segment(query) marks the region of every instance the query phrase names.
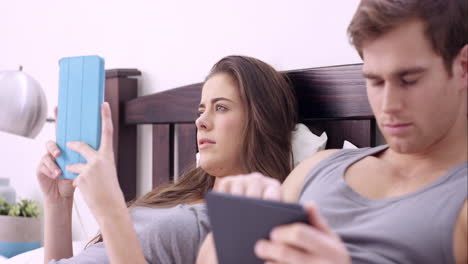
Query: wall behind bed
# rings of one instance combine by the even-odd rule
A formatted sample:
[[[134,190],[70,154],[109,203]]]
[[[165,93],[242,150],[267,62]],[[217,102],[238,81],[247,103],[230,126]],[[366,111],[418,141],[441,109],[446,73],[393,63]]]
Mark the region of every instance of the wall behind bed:
[[[221,57],[232,54],[250,55],[266,61],[280,70],[286,70],[338,64],[357,63],[360,59],[347,40],[346,29],[359,0],[283,1],[260,0],[210,1],[183,1],[179,0],[163,1],[123,1],[109,0],[93,1],[89,0],[75,1],[47,0],[31,1],[0,1],[0,70],[10,70],[22,65],[25,71],[37,79],[45,90],[49,105],[49,117],[57,103],[58,71],[58,59],[65,56],[98,54],[106,58],[106,68],[137,68],[144,74],[139,79],[139,96],[188,84],[202,81],[212,65]],[[35,169],[43,153],[46,140],[56,138],[53,124],[46,124],[40,135],[34,140],[15,137],[0,132],[0,177],[9,176],[19,196],[40,199],[40,194],[35,178]],[[139,165],[137,192],[140,196],[151,188],[151,155],[146,143],[151,138],[151,127],[141,126],[138,131],[140,137],[138,159]]]

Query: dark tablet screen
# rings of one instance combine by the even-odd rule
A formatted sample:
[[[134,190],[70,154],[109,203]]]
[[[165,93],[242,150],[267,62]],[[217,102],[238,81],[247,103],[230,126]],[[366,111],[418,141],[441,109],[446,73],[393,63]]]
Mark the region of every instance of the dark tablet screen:
[[[261,259],[257,258],[254,253],[254,246],[257,241],[262,238],[268,239],[270,231],[277,226],[297,222],[309,223],[307,214],[301,205],[272,201],[256,199],[214,192],[209,192],[205,198],[207,205],[209,217],[215,241],[219,264],[248,264],[265,263]]]

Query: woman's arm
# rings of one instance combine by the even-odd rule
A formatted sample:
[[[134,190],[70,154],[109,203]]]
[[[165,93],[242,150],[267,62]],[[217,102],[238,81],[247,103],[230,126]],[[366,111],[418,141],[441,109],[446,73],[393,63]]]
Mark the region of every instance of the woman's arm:
[[[73,256],[72,241],[72,231],[71,227],[72,219],[72,213],[73,199],[66,199],[57,202],[45,201],[44,209],[45,213],[44,219],[45,223],[44,230],[44,263],[48,263],[52,259],[58,260],[64,258],[68,258]]]
[[[142,263],[146,263],[141,247],[132,224],[131,218],[124,203],[118,208],[115,207],[103,216],[99,217],[97,221],[100,227],[108,256],[109,256],[110,263],[136,263],[134,264]]]
[[[101,108],[102,120],[102,129],[101,142],[98,152],[86,144],[81,142],[70,142],[67,147],[81,154],[86,160],[87,164],[76,164],[67,166],[67,170],[79,175],[73,182],[74,186],[79,188],[87,205],[96,218],[103,236],[105,246],[110,262],[114,264],[139,263],[146,263],[141,246],[138,240],[121,190],[118,181],[115,165],[112,139],[113,131],[111,115],[108,103],[104,103]]]
[[[47,153],[42,157],[36,172],[37,179],[44,197],[44,210],[45,216],[44,237],[45,247],[44,262],[47,263],[52,259],[56,260],[73,256],[72,243],[72,237],[71,224],[74,189],[71,180],[59,178],[62,172],[54,160],[60,156],[60,151],[55,142],[49,140],[46,145]]]

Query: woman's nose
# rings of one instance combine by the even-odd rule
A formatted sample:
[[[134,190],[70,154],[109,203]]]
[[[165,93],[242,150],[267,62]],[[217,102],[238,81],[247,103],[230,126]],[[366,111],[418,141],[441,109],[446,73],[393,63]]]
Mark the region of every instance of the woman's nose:
[[[204,112],[196,119],[195,123],[198,130],[204,130],[209,129],[209,126],[208,113]]]

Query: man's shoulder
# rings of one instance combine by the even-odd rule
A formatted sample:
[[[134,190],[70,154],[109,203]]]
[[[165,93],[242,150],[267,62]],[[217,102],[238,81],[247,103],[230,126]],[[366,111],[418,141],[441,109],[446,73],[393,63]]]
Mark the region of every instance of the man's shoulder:
[[[301,162],[289,175],[282,185],[283,195],[284,200],[291,202],[293,202],[297,200],[305,178],[309,171],[313,168],[319,163],[326,158],[340,150],[341,149],[329,149],[321,151],[315,153]]]
[[[328,149],[326,150],[320,151],[311,156],[304,160],[304,164],[303,166],[313,167],[323,160],[335,153],[341,151],[346,151],[342,149]]]

